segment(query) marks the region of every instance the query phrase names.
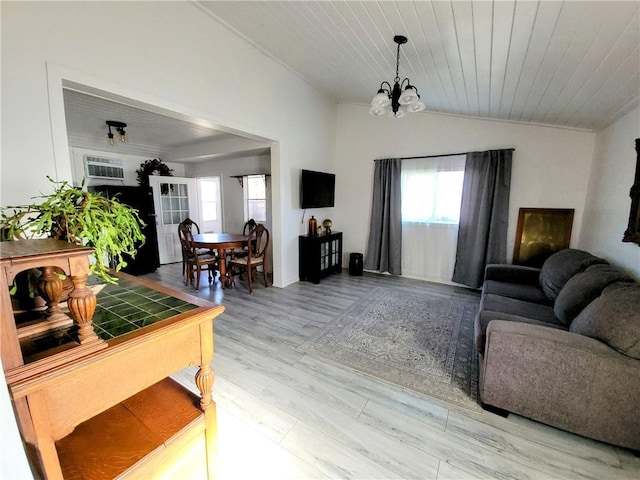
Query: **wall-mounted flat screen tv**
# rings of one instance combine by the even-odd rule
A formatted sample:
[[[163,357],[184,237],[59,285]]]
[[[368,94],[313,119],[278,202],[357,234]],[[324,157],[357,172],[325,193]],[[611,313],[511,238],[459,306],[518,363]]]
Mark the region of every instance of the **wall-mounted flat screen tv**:
[[[334,207],[335,191],[335,174],[306,170],[301,171],[301,209],[313,208]]]

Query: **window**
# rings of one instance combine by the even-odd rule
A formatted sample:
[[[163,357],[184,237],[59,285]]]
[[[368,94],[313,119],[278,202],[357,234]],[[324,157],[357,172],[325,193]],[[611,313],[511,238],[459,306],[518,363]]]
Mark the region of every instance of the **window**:
[[[401,181],[402,223],[402,276],[440,282],[450,282],[455,264],[458,230],[464,174],[465,155],[443,157],[408,159],[402,160]]]
[[[189,211],[188,190],[186,184],[172,183],[160,183],[162,216],[162,225],[177,225],[189,216]]]
[[[465,156],[453,156],[404,160],[402,164],[402,204],[402,222],[458,224],[459,220],[464,172]]]
[[[245,178],[244,184],[245,186],[244,192],[245,200],[245,221],[246,221],[252,218],[257,222],[266,222],[266,186],[265,175],[250,175]]]

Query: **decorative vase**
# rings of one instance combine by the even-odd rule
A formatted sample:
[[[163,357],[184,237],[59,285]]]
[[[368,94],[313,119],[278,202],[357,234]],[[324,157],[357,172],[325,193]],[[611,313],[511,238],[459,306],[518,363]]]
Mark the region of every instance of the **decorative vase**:
[[[313,215],[309,220],[309,235],[312,236],[316,236],[317,234],[317,221]]]

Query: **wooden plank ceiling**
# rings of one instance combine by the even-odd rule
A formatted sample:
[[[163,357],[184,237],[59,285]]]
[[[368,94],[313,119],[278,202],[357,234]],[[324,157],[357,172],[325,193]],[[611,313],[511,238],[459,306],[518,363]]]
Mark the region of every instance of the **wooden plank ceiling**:
[[[604,128],[638,105],[640,98],[640,26],[638,1],[446,1],[242,1],[196,2],[202,10],[339,102],[368,104],[382,81],[392,82],[395,75],[396,51],[393,36],[400,33],[410,40],[401,50],[400,78],[409,77],[430,111],[597,130]]]

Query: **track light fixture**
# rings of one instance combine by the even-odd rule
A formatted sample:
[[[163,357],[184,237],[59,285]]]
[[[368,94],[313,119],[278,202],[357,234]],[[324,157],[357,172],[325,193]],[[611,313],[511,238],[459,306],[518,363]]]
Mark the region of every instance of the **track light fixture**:
[[[397,45],[396,72],[393,88],[386,80],[382,82],[378,91],[371,103],[372,106],[369,112],[371,115],[380,116],[386,113],[393,118],[401,118],[405,116],[407,112],[418,112],[426,109],[425,105],[421,100],[416,87],[410,84],[410,80],[406,78],[400,82],[399,71],[399,65],[400,45],[407,43],[407,37],[400,35],[395,35],[394,40]]]
[[[115,145],[114,139],[114,135],[111,130],[112,126],[115,129],[119,136],[120,141],[124,143],[126,140],[126,133],[123,127],[127,127],[127,124],[122,122],[116,121],[105,121],[108,126],[109,130],[107,135],[110,145]]]

